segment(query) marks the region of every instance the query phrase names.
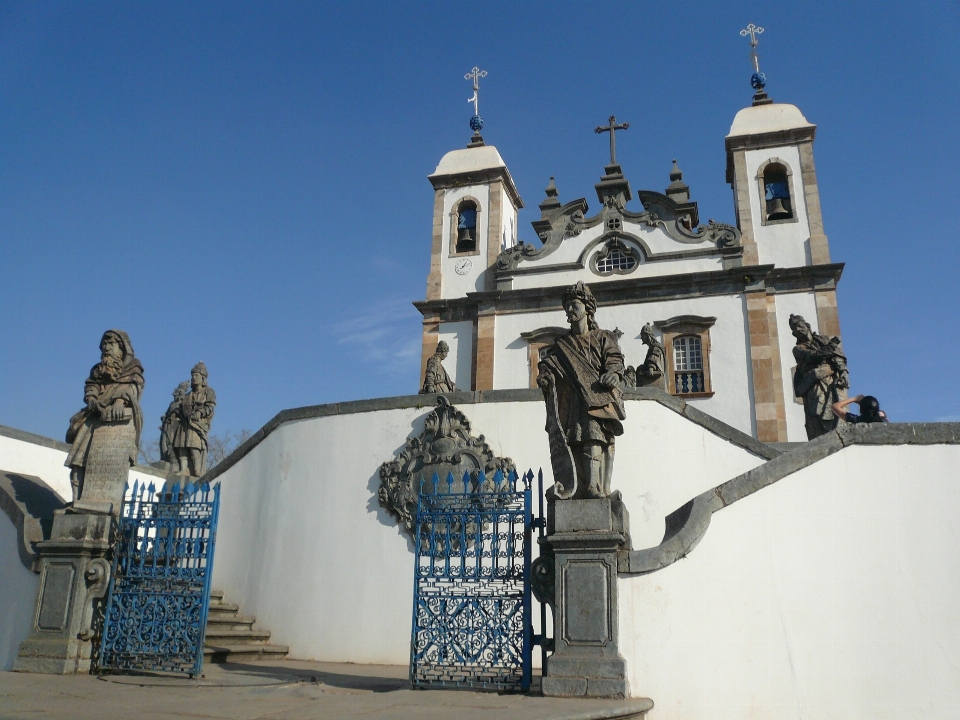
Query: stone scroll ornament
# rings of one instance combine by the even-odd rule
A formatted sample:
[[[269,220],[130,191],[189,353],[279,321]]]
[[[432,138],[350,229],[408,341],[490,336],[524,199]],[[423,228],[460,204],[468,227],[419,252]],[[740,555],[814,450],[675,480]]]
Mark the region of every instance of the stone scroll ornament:
[[[432,479],[435,474],[441,479],[441,485],[446,488],[445,479],[452,474],[456,481],[452,492],[464,492],[462,479],[465,473],[476,483],[481,471],[490,479],[498,469],[506,477],[516,469],[511,458],[498,458],[486,443],[483,435],[473,437],[469,420],[444,397],[440,395],[437,399],[437,406],[426,418],[423,432],[417,437],[408,438],[405,446],[394,459],[383,463],[378,471],[381,481],[378,493],[379,504],[396,519],[405,532],[412,536],[421,485],[432,490]]]
[[[609,497],[611,490],[615,436],[622,435],[625,416],[621,389],[624,383],[624,359],[615,332],[600,329],[595,320],[597,302],[589,288],[581,281],[564,292],[563,304],[571,329],[544,350],[539,366],[538,382],[543,392],[546,405],[546,424],[555,483],[548,493],[559,499]]]

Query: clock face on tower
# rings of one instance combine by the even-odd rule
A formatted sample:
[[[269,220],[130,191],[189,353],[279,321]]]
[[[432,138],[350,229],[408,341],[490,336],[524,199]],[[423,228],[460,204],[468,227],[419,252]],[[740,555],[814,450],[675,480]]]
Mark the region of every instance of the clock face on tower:
[[[460,275],[466,275],[471,269],[473,264],[471,259],[467,258],[461,258],[455,265],[455,272]]]

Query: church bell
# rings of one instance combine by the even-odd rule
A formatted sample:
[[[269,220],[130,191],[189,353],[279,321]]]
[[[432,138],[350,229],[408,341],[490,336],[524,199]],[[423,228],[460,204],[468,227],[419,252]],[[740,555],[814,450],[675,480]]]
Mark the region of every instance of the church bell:
[[[787,219],[792,217],[792,213],[783,204],[781,197],[775,197],[770,205],[768,216],[768,220],[772,220]]]

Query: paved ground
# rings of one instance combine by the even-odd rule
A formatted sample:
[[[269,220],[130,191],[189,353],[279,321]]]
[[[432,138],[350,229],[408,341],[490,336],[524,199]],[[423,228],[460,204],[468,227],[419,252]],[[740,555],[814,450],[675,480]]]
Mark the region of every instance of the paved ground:
[[[131,718],[137,720],[228,718],[232,720],[298,720],[366,717],[378,720],[492,720],[523,719],[584,720],[640,717],[650,702],[641,700],[588,700],[545,698],[535,694],[504,694],[450,690],[411,691],[406,667],[282,661],[252,664],[206,665],[203,677],[195,680],[141,676],[56,676],[0,672],[0,720],[31,718],[75,720],[110,720]]]

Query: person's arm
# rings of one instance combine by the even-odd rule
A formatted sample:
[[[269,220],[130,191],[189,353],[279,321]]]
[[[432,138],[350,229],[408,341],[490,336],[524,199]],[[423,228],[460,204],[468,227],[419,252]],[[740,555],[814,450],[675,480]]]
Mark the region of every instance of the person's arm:
[[[859,403],[865,396],[861,394],[851,398],[837,402],[832,405],[832,409],[835,415],[840,418],[845,420],[847,413],[845,408],[854,402]]]

